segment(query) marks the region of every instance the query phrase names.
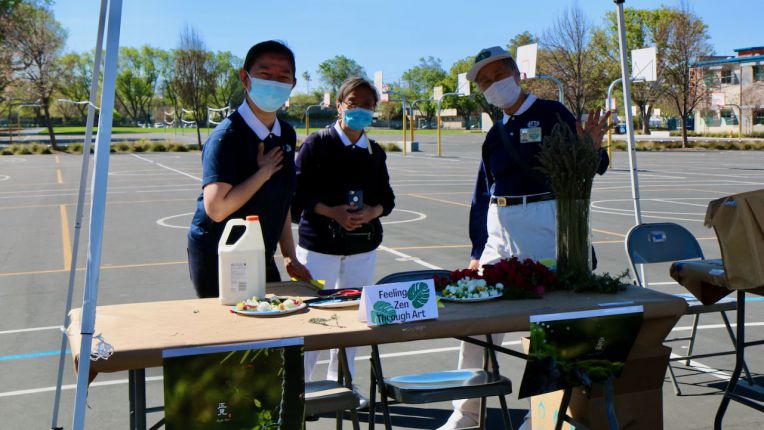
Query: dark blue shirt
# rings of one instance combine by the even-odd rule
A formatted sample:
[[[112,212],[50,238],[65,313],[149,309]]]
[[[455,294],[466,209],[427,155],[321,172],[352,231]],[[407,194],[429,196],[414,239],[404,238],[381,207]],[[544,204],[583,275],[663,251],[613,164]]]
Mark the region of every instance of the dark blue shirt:
[[[550,185],[542,173],[535,169],[541,165],[537,157],[540,150],[541,140],[552,133],[552,128],[561,120],[575,132],[576,128],[576,120],[566,107],[557,101],[537,99],[523,112],[509,117],[506,125],[501,121],[496,122],[488,132],[482,147],[482,155],[470,211],[469,233],[472,244],[471,258],[479,259],[487,242],[487,213],[491,196],[519,196],[548,193],[552,192]],[[526,168],[522,168],[507,151],[502,140],[499,127],[505,127],[512,146]],[[606,151],[600,150],[601,160],[598,173],[603,174],[606,170],[609,162]]]
[[[280,121],[281,137],[271,134],[264,140],[265,152],[279,146],[284,152],[283,167],[277,172],[241,207],[221,222],[215,222],[206,214],[203,201],[203,192],[199,195],[194,216],[188,234],[189,246],[197,246],[204,250],[217,253],[218,244],[226,223],[232,218],[243,218],[249,215],[259,215],[267,258],[273,257],[294,195],[295,183],[294,149],[296,145],[296,134],[293,128],[285,122]],[[236,187],[258,171],[257,157],[260,140],[237,111],[216,127],[203,146],[202,157],[203,176],[202,187],[215,182],[222,182]]]
[[[336,255],[348,255],[354,253],[367,252],[377,248],[382,241],[382,226],[379,218],[371,221],[374,237],[362,248],[349,252],[344,241],[331,234],[330,225],[334,221],[314,211],[316,204],[320,202],[330,207],[348,204],[348,191],[363,191],[363,205],[370,206],[382,205],[383,209],[382,217],[389,215],[394,207],[394,194],[392,189],[386,164],[386,154],[376,142],[369,140],[371,150],[354,145],[346,146],[341,140],[336,130],[332,127],[314,133],[307,137],[301,147],[296,161],[297,185],[293,207],[293,215],[300,215],[299,236],[299,245],[303,248],[320,253]]]

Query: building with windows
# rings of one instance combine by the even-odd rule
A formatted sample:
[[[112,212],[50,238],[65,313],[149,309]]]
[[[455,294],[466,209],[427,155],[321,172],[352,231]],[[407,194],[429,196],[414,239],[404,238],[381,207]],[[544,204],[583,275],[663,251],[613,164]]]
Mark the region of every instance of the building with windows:
[[[764,46],[738,49],[734,50],[737,55],[729,57],[706,57],[697,62],[692,72],[697,74],[708,93],[708,97],[695,109],[695,132],[723,132],[736,133],[741,129],[743,134],[759,133],[764,132]]]

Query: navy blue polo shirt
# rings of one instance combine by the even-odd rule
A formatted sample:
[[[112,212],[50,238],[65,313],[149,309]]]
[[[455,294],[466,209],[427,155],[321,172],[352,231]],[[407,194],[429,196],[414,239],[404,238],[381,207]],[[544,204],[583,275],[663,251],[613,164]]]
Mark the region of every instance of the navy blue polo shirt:
[[[576,128],[576,120],[563,104],[552,100],[537,99],[531,94],[516,115],[505,116],[506,124],[502,121],[496,122],[489,131],[482,146],[482,155],[470,211],[469,233],[472,244],[471,258],[480,259],[487,239],[487,213],[491,196],[521,196],[548,193],[553,191],[542,173],[536,170],[540,163],[537,157],[543,138],[550,135],[554,126],[561,120],[575,132]],[[522,169],[505,148],[501,138],[499,127],[505,127],[512,146],[527,169]],[[606,151],[601,150],[598,173],[602,174],[606,171],[609,161]]]
[[[271,134],[264,140],[260,139],[237,110],[216,127],[205,143],[202,152],[202,164],[203,170],[202,187],[215,182],[227,183],[233,186],[239,185],[258,171],[257,157],[259,142],[265,142],[265,153],[278,146],[284,151],[283,168],[277,172],[241,207],[221,222],[215,222],[206,214],[203,201],[203,192],[199,195],[194,216],[188,234],[189,246],[197,246],[204,250],[217,253],[218,244],[226,223],[232,218],[243,218],[249,215],[259,215],[267,258],[273,257],[292,201],[295,188],[295,176],[294,149],[296,145],[296,134],[293,128],[285,122],[280,122],[281,136]]]

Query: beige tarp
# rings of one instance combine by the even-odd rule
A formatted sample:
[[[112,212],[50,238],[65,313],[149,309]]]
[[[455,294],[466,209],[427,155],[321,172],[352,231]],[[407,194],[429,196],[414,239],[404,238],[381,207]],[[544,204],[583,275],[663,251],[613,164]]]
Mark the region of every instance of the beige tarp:
[[[764,189],[733,195],[712,201],[708,207],[705,220],[705,225],[714,228],[718,237],[725,269],[728,288],[735,290],[748,290],[764,287]]]

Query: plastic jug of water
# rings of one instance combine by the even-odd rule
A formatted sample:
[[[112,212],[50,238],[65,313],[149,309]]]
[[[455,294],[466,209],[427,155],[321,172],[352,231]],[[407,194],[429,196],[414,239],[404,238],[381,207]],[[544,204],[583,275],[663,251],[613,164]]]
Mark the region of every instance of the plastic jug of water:
[[[227,222],[219,243],[218,252],[219,286],[219,298],[222,305],[234,305],[239,302],[253,297],[264,298],[266,282],[265,255],[265,249],[261,227],[258,216],[247,216],[246,219],[232,219]],[[234,227],[243,226],[246,230],[234,243],[228,244],[229,238]]]

